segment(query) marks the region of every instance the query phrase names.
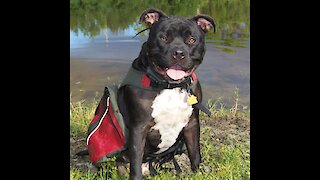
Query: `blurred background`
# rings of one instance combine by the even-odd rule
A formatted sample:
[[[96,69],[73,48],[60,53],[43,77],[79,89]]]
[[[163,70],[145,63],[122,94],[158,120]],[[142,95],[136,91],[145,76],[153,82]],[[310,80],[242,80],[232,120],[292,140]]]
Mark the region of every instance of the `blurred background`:
[[[250,108],[250,0],[213,0],[149,0],[145,1],[135,0],[70,0],[70,81],[71,101],[77,101],[84,100],[89,102],[95,99],[100,99],[106,85],[115,84],[120,83],[130,66],[132,62],[138,55],[140,51],[142,43],[146,41],[148,34],[148,30],[134,38],[135,34],[145,27],[138,23],[138,18],[145,9],[153,7],[161,10],[168,15],[174,15],[191,17],[200,14],[207,14],[214,17],[217,27],[217,33],[210,32],[206,36],[206,54],[203,63],[196,71],[197,76],[201,83],[204,95],[204,105],[209,101],[214,102],[218,102],[227,107],[232,105],[236,99],[240,102],[239,107],[246,109]]]

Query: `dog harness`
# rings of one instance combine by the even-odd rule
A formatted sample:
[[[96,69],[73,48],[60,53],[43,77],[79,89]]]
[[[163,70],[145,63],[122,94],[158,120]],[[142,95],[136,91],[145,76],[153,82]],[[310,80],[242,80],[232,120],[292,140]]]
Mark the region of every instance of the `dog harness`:
[[[168,82],[150,68],[147,68],[146,72],[139,71],[131,67],[120,86],[109,86],[105,87],[104,93],[95,112],[95,114],[89,125],[87,137],[88,154],[92,163],[98,166],[109,158],[114,156],[126,149],[127,149],[128,129],[125,123],[122,115],[118,107],[117,100],[117,93],[120,88],[127,85],[134,86],[146,90],[155,91],[165,89],[170,89],[178,87],[186,89],[189,94],[188,103],[194,107],[203,111],[210,116],[210,111],[205,108],[197,99],[193,93],[195,88],[195,84],[197,78],[194,72],[188,77],[178,84]],[[182,154],[186,149],[183,135],[180,133],[175,143],[167,150],[159,154],[146,154],[143,159],[143,162],[149,162],[149,168],[152,175],[156,172],[153,166],[153,162],[161,164],[172,160],[175,168],[178,173],[182,171],[181,170],[174,156],[178,154]]]
[[[159,75],[149,67],[147,68],[146,72],[139,71],[131,67],[121,85],[120,84],[120,88],[126,85],[129,85],[137,87],[142,89],[154,91],[156,90],[171,89],[178,87],[185,89],[186,89],[189,94],[188,101],[188,103],[192,105],[196,108],[202,111],[208,115],[209,117],[211,116],[211,112],[197,100],[196,96],[193,93],[195,89],[195,83],[197,80],[196,73],[192,72],[191,76],[185,78],[183,82],[177,83],[170,83],[161,76]]]
[[[190,76],[185,78],[183,82],[177,83],[170,83],[157,73],[149,67],[147,68],[146,72],[139,71],[131,67],[121,85],[119,86],[122,87],[128,85],[134,86],[143,89],[152,91],[159,90],[168,89],[172,89],[178,87],[186,89],[189,94],[189,96],[187,100],[189,104],[194,105],[192,106],[206,113],[209,116],[211,116],[211,112],[204,106],[199,102],[198,102],[196,97],[193,93],[195,88],[195,83],[197,80],[196,74],[193,71]],[[180,173],[181,169],[176,160],[174,156],[178,154],[182,154],[186,149],[185,144],[182,133],[180,133],[175,143],[167,150],[159,154],[148,154],[144,156],[143,162],[149,162],[149,169],[151,174],[154,174],[156,172],[153,166],[152,162],[158,163],[161,165],[166,162],[172,160],[175,168],[176,172]]]

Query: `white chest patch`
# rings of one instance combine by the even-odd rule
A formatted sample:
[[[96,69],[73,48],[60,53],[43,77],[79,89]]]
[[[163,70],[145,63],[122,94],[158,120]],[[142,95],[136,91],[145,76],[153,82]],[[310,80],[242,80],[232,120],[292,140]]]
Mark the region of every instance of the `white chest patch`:
[[[159,95],[157,95],[154,101],[152,106],[153,110],[152,114],[151,114],[154,119],[156,124],[150,129],[158,129],[161,136],[161,143],[157,146],[160,150],[156,152],[157,154],[165,151],[175,143],[178,136],[181,131],[187,124],[192,113],[193,108],[187,102],[188,93],[180,88],[175,88],[173,89],[166,89],[161,91]]]

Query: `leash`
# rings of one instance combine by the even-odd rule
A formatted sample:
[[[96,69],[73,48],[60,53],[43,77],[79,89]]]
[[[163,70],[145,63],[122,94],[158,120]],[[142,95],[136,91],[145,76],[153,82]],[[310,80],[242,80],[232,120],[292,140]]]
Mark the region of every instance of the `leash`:
[[[187,100],[189,104],[190,104],[194,107],[200,110],[206,114],[209,116],[207,117],[211,117],[211,113],[202,103],[198,102],[197,98],[192,91],[192,87],[191,89],[190,86],[187,86],[187,92],[189,95]]]
[[[198,103],[193,106],[200,110],[204,112],[204,113],[208,115],[208,117],[211,117],[211,113],[203,104],[199,103]]]

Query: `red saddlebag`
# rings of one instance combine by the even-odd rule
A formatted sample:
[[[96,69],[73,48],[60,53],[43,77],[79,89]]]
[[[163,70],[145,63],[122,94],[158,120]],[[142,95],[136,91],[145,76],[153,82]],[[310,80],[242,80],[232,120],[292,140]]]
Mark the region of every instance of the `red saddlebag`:
[[[96,109],[95,114],[89,125],[88,131],[87,142],[89,157],[93,164],[98,165],[103,162],[109,157],[114,156],[122,151],[126,148],[126,136],[127,130],[124,123],[123,118],[118,108],[117,101],[117,89],[116,85],[111,87],[106,87],[103,96],[100,101],[98,106]]]

